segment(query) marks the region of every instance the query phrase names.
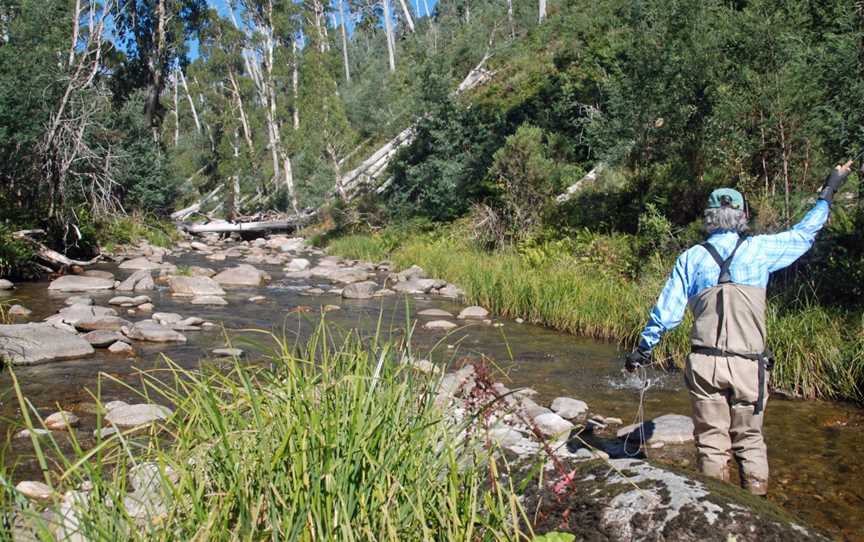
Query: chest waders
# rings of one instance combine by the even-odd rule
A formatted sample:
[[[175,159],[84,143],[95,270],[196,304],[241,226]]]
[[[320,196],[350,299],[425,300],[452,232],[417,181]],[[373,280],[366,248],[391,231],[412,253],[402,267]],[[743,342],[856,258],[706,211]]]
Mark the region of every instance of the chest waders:
[[[717,285],[706,289],[691,298],[689,304],[695,320],[690,339],[693,353],[710,356],[742,358],[758,364],[758,397],[754,403],[754,414],[758,414],[764,409],[766,372],[772,356],[765,348],[766,330],[765,318],[766,310],[766,292],[764,288],[733,283],[731,279],[730,266],[738,249],[745,239],[741,237],[728,257],[724,260],[709,242],[701,243],[721,269]]]

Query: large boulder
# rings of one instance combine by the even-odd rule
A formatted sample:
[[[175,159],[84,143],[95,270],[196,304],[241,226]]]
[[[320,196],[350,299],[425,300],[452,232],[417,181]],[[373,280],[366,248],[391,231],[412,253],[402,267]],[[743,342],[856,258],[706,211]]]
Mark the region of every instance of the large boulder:
[[[377,284],[372,281],[365,281],[363,282],[357,282],[347,285],[342,291],[342,297],[348,299],[371,299],[374,293],[377,289]]]
[[[155,289],[155,285],[150,270],[143,269],[135,272],[126,279],[120,283],[116,290],[123,291],[146,291]]]
[[[144,257],[140,257],[125,261],[119,265],[119,269],[136,270],[152,270],[159,269],[162,265]]]
[[[305,271],[311,266],[311,262],[307,259],[303,258],[293,258],[284,269],[289,272],[294,272]]]
[[[236,267],[225,269],[211,278],[220,285],[235,286],[259,287],[269,279],[269,275],[251,265],[245,264],[241,264]]]
[[[222,296],[226,293],[219,284],[212,279],[207,277],[201,277],[173,276],[169,278],[169,288],[174,295],[185,296]]]
[[[16,325],[0,325],[0,358],[18,365],[24,365],[55,360],[72,359],[86,356],[94,353],[94,349],[86,340],[75,334],[64,331],[46,323],[32,323]]]
[[[176,342],[185,343],[187,340],[186,336],[167,326],[163,326],[155,322],[146,320],[137,323],[124,331],[127,337],[134,340],[153,342]]]
[[[49,290],[63,292],[83,292],[105,290],[109,290],[114,288],[114,281],[109,279],[76,275],[66,275],[53,280],[48,287]]]
[[[551,410],[560,416],[566,419],[574,419],[588,412],[588,405],[583,401],[567,397],[558,397],[551,403]]]

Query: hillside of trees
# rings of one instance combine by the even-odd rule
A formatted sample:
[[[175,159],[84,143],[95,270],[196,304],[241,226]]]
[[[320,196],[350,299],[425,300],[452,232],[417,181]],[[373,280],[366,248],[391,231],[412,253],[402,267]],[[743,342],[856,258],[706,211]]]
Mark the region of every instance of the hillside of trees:
[[[481,226],[472,233],[486,246],[526,245],[564,237],[586,228],[596,232],[642,234],[642,252],[677,248],[696,238],[703,197],[715,186],[731,185],[745,191],[759,226],[770,230],[790,224],[812,198],[829,167],[864,147],[864,5],[859,1],[798,1],[604,0],[589,2],[501,0],[442,0],[436,3],[377,0],[233,0],[218,4],[202,0],[3,0],[0,4],[0,170],[4,274],[15,274],[19,251],[7,233],[20,228],[46,228],[56,246],[70,253],[91,251],[102,222],[123,215],[163,217],[206,196],[200,212],[226,218],[275,211],[292,213],[326,204],[327,216],[343,231],[414,219],[442,222],[466,216]],[[822,259],[827,277],[844,276],[859,295],[862,282],[862,214],[854,175],[834,223],[833,242]],[[341,178],[384,143],[411,126],[414,138],[389,164],[380,193],[342,201]],[[553,197],[600,165],[600,177],[564,204],[555,204]],[[482,61],[492,80],[467,92],[455,93],[460,81]]]

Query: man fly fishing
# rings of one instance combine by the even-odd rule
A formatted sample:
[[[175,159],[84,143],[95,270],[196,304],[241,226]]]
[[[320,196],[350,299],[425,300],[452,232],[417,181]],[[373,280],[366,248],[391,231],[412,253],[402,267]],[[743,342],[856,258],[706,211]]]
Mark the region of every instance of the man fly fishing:
[[[762,429],[768,384],[767,372],[774,361],[766,348],[766,288],[771,273],[789,266],[809,250],[828,217],[834,196],[848,177],[852,164],[852,160],[834,169],[826,179],[815,205],[798,224],[787,231],[771,235],[745,236],[749,218],[744,198],[737,190],[721,188],[710,193],[704,217],[708,240],[687,250],[679,256],[642,333],[637,349],[626,356],[625,366],[628,371],[650,364],[652,351],[664,334],[680,324],[689,305],[694,317],[690,339],[692,349],[686,360],[685,379],[692,406],[699,469],[707,476],[729,481],[730,450],[739,465],[741,486],[756,495],[767,495],[769,470]]]

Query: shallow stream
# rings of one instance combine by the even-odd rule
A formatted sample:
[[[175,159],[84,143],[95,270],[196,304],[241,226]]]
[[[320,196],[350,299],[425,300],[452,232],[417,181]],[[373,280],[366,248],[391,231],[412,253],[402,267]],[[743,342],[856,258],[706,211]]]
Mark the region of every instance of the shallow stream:
[[[187,344],[136,343],[136,359],[108,354],[104,349],[85,359],[49,363],[14,369],[26,397],[46,416],[60,408],[76,412],[81,418],[80,436],[86,447],[96,421],[92,406],[101,372],[140,388],[140,371],[163,366],[162,353],[187,369],[219,361],[206,359],[209,350],[226,345],[226,335],[236,344],[245,337],[260,343],[266,354],[267,336],[238,330],[267,329],[301,342],[317,322],[321,305],[339,305],[342,309],[325,315],[335,329],[356,329],[367,336],[373,334],[380,320],[384,331],[403,338],[407,326],[416,323],[415,311],[435,307],[457,313],[462,306],[436,298],[398,297],[367,300],[344,300],[335,295],[303,296],[300,289],[313,285],[333,286],[321,279],[285,280],[280,266],[255,265],[275,278],[269,287],[227,290],[228,307],[194,306],[170,295],[164,287],[150,293],[157,311],[196,316],[222,323],[227,331],[186,332]],[[864,540],[864,410],[849,404],[815,401],[803,402],[773,398],[768,402],[765,430],[772,472],[771,499],[805,520],[843,540]],[[547,404],[561,394],[587,401],[592,413],[621,418],[627,423],[633,421],[639,399],[640,381],[621,373],[620,354],[614,346],[557,332],[537,326],[498,319],[500,328],[480,323],[467,324],[448,335],[414,326],[413,341],[415,352],[431,353],[432,360],[455,362],[489,356],[506,374],[505,385],[533,387],[539,394],[538,403]],[[680,374],[650,371],[651,386],[645,395],[646,418],[669,413],[689,414],[689,404]],[[21,283],[8,297],[34,311],[29,320],[38,321],[57,312],[69,294],[48,293],[47,282]],[[16,480],[40,478],[28,439],[14,439],[6,455],[7,463],[16,465]],[[648,451],[649,458],[694,470],[695,458],[691,444]],[[8,370],[0,376],[0,416],[19,424],[21,418]],[[100,380],[102,401],[136,399],[133,392],[104,378]],[[194,253],[165,259],[179,265],[198,265],[217,268],[235,265],[231,262],[213,263]],[[92,295],[98,305],[105,305],[114,292]],[[269,299],[260,305],[248,302],[251,295],[264,295]],[[124,278],[127,274],[106,263],[100,267]],[[239,344],[255,360],[255,345]],[[14,425],[0,420],[0,431],[13,431]],[[309,312],[296,311],[296,307],[311,307]]]

